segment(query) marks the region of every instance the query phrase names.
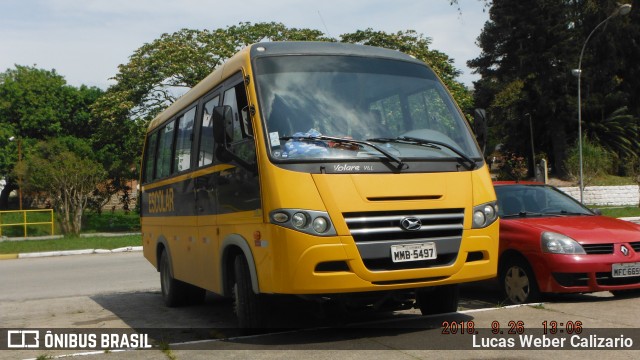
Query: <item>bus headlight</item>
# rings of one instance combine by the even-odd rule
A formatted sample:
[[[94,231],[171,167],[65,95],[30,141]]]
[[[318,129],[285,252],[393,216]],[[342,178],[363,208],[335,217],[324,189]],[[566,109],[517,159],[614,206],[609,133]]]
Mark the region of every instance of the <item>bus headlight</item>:
[[[326,232],[329,228],[329,223],[327,219],[323,217],[318,217],[313,220],[312,226],[313,228],[316,232],[321,234]]]
[[[301,212],[297,212],[292,216],[291,221],[292,224],[295,228],[299,229],[303,229],[307,227],[308,223],[308,220],[307,215]]]
[[[270,212],[270,219],[271,223],[312,235],[319,236],[333,236],[337,235],[336,231],[327,212],[307,210],[297,209],[278,209]]]
[[[472,220],[472,228],[483,228],[488,226],[495,222],[497,218],[497,206],[496,202],[484,203],[486,204],[479,205],[473,208]]]

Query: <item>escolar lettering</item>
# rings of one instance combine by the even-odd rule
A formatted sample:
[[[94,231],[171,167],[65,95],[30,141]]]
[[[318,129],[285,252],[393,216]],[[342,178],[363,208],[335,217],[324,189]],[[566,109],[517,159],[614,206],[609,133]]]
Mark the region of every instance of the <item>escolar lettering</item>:
[[[149,213],[153,213],[174,212],[174,192],[172,188],[168,188],[168,189],[151,192],[149,194]]]

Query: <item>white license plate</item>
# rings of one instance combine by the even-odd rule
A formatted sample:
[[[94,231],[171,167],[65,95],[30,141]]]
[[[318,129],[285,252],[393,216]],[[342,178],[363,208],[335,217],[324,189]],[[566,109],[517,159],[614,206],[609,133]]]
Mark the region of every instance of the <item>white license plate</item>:
[[[394,263],[401,262],[413,261],[428,260],[436,259],[437,255],[435,243],[431,242],[426,243],[422,243],[402,245],[391,245],[391,258]]]
[[[616,278],[640,276],[640,261],[635,263],[620,263],[612,264],[612,277]]]

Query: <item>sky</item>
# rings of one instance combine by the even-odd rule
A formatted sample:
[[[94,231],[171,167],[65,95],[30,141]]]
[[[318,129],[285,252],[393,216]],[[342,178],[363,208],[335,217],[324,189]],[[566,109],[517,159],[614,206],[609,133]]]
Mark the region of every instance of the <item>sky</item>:
[[[117,73],[119,64],[125,64],[136,49],[158,38],[164,33],[172,33],[184,28],[201,30],[223,28],[243,22],[279,22],[288,27],[317,29],[332,37],[369,28],[392,33],[407,30],[414,30],[432,40],[431,48],[443,52],[454,60],[455,67],[464,73],[457,79],[470,87],[479,77],[466,67],[466,62],[481,54],[475,42],[489,16],[481,0],[459,0],[459,6],[451,6],[449,0],[246,0],[242,1],[224,0],[0,0],[0,73],[19,64],[49,70],[54,69],[72,86],[89,85],[105,89],[114,82],[110,79]]]

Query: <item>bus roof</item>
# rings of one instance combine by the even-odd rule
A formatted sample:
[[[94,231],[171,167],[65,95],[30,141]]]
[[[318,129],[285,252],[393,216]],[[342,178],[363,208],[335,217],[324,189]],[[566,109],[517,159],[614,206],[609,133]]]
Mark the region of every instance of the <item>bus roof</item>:
[[[349,55],[373,57],[380,57],[420,62],[408,55],[395,50],[349,43],[300,41],[302,42],[272,42],[258,43],[251,46],[251,58],[274,55]]]

